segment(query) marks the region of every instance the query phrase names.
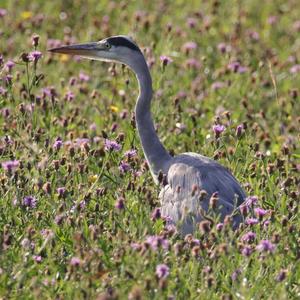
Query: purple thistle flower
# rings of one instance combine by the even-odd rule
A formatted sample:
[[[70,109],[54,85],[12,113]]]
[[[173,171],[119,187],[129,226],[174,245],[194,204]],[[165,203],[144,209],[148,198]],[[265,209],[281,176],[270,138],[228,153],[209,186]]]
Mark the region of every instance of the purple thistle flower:
[[[90,130],[92,131],[96,131],[97,129],[97,125],[94,123],[92,123],[89,127]]]
[[[15,65],[15,63],[13,61],[9,60],[8,60],[5,65],[5,67],[6,71],[10,73]]]
[[[232,281],[236,281],[241,273],[242,273],[241,269],[238,269],[234,271],[231,276]]]
[[[38,263],[41,263],[42,259],[43,258],[39,255],[33,255],[33,260]]]
[[[247,218],[245,221],[246,224],[249,225],[255,225],[259,223],[259,220],[255,218]]]
[[[37,204],[37,199],[35,197],[31,196],[28,196],[24,197],[23,201],[23,205],[30,208],[35,208]]]
[[[185,64],[187,68],[193,69],[197,70],[200,69],[201,65],[199,61],[197,59],[193,58],[190,58],[186,60]]]
[[[219,43],[217,47],[220,52],[224,54],[225,53],[229,53],[231,50],[231,46],[224,43]]]
[[[39,43],[39,37],[40,39],[39,35],[34,34],[32,37],[32,45],[35,47],[37,47]]]
[[[151,250],[157,251],[158,248],[161,247],[165,250],[167,250],[169,247],[169,241],[161,236],[157,235],[151,235],[153,236],[148,236],[145,242],[153,249]]]
[[[182,47],[182,50],[187,54],[192,50],[196,49],[197,48],[197,44],[195,42],[191,41],[190,42],[186,42]]]
[[[289,73],[296,74],[300,72],[300,64],[295,64],[297,65],[292,66],[289,71],[291,72]]]
[[[254,211],[257,217],[260,218],[264,217],[268,212],[268,211],[258,207],[253,209],[255,210]]]
[[[13,85],[12,84],[12,79],[13,79],[12,75],[8,74],[4,77],[4,80],[7,86]]]
[[[125,199],[121,197],[117,199],[115,204],[115,208],[119,210],[123,210],[125,207]]]
[[[5,90],[1,85],[0,87],[0,94],[1,96],[6,94],[7,92],[6,88]]]
[[[131,158],[135,157],[137,153],[137,150],[133,149],[132,149],[130,150],[129,150],[124,153],[124,157]]]
[[[276,281],[281,282],[285,279],[287,275],[287,271],[286,269],[282,269],[276,277]]]
[[[247,257],[251,255],[252,251],[252,248],[249,246],[244,246],[242,250],[242,255]]]
[[[123,174],[131,170],[131,166],[127,163],[123,161],[122,161],[119,166],[119,171]]]
[[[236,131],[236,136],[239,137],[242,135],[244,128],[243,124],[241,124],[237,126]]]
[[[57,187],[57,192],[59,196],[59,197],[63,197],[64,196],[66,192],[66,188],[64,187],[59,187],[58,189]]]
[[[156,220],[161,218],[161,209],[159,208],[155,208],[151,214],[151,220],[155,221]]]
[[[258,197],[256,196],[250,196],[245,199],[245,204],[247,207],[252,206],[256,204],[257,204],[258,200]]]
[[[65,94],[65,98],[64,96],[65,100],[66,100],[70,102],[70,101],[74,100],[75,96],[73,92],[69,91]]]
[[[159,279],[166,278],[169,276],[169,267],[167,265],[163,264],[159,264],[158,266],[157,264],[156,271],[156,275]]]
[[[59,138],[57,138],[53,145],[53,148],[56,150],[60,150],[60,149],[63,145],[63,143],[61,139]]]
[[[248,243],[253,242],[256,237],[256,234],[255,233],[250,231],[251,232],[248,232],[241,237],[241,239],[243,242],[247,242]]]
[[[70,261],[70,265],[72,266],[76,266],[77,267],[81,264],[81,260],[77,257],[72,257]]]
[[[79,76],[79,80],[82,82],[88,82],[90,79],[90,77],[86,74],[82,72],[80,72]]]
[[[160,59],[162,62],[163,66],[167,66],[169,64],[173,62],[173,61],[170,57],[163,55],[159,57],[161,58]]]
[[[0,8],[0,18],[5,16],[7,14],[7,10],[2,8]]]
[[[79,147],[84,146],[84,145],[89,143],[91,141],[87,138],[76,138],[75,141],[75,146]]]
[[[18,168],[20,164],[18,160],[14,160],[10,161],[6,161],[1,163],[2,167],[4,170],[9,172],[14,171]]]
[[[225,126],[218,124],[214,125],[213,126],[213,130],[215,134],[216,139],[217,138],[220,137],[221,133],[225,130]]]
[[[248,71],[248,68],[243,66],[241,66],[241,64],[239,62],[235,61],[236,62],[232,62],[227,65],[227,68],[230,70],[235,73],[244,73]]]
[[[219,231],[221,231],[223,229],[224,225],[223,223],[218,223],[216,226],[216,230]]]
[[[105,140],[105,150],[108,151],[120,151],[121,147],[122,146],[115,141],[106,139]]]
[[[215,82],[211,85],[211,89],[215,91],[216,90],[218,90],[225,87],[226,86],[224,82],[218,81],[216,82]]]
[[[39,51],[33,51],[29,53],[29,58],[30,60],[35,62],[35,63],[42,57],[42,53]]]
[[[265,252],[269,252],[273,253],[275,250],[275,245],[273,244],[268,240],[261,240],[259,244],[256,247],[257,250],[261,252],[263,251]]]

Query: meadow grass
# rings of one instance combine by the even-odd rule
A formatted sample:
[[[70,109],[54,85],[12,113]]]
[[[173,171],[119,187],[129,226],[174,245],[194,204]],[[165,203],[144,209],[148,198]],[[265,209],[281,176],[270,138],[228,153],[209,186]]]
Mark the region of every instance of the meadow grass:
[[[296,299],[300,297],[299,190],[300,153],[299,148],[300,107],[299,98],[300,70],[299,41],[300,25],[298,1],[183,1],[179,0],[167,1],[17,1],[0,1],[0,185],[0,299]],[[135,126],[133,112],[138,89],[134,75],[126,67],[47,53],[46,49],[66,43],[94,41],[116,34],[130,34],[143,50],[151,69],[154,92],[152,111],[159,135],[168,150],[176,154],[187,151],[200,153],[215,159],[230,169],[244,187],[251,203],[244,210],[245,222],[236,232],[232,231],[229,224],[215,224],[210,228],[200,228],[191,236],[182,237],[165,224],[163,217],[153,217],[153,211],[160,205],[158,199],[159,188],[153,182],[145,160]],[[223,125],[225,129],[217,139],[212,127],[216,124]],[[161,56],[171,60],[165,66]],[[117,143],[111,149],[111,140]]]

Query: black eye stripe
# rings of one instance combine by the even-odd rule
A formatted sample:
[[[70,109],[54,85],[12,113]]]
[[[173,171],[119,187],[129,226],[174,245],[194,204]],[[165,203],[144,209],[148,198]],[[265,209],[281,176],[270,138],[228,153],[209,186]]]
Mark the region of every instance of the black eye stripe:
[[[109,42],[109,44],[118,47],[116,46],[121,46],[129,48],[136,51],[140,51],[139,47],[132,42],[130,41],[126,38],[118,36],[114,37],[112,37],[107,39],[107,42]]]

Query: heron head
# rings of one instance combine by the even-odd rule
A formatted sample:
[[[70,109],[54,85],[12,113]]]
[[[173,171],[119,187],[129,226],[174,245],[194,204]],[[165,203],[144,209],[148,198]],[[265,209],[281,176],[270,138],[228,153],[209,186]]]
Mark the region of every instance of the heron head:
[[[119,35],[110,37],[97,42],[93,42],[80,44],[69,45],[51,49],[49,49],[50,52],[66,54],[71,55],[78,55],[84,58],[103,61],[114,62],[119,62],[130,66],[132,61],[136,58],[137,55],[142,55],[142,52],[132,39],[126,36]]]

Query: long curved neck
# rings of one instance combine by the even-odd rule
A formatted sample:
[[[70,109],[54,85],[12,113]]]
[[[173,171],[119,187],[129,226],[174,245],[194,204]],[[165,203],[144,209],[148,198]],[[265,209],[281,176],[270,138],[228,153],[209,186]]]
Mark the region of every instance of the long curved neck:
[[[142,54],[130,67],[132,68],[136,75],[139,85],[139,95],[136,104],[135,111],[135,115],[138,132],[146,159],[149,165],[151,173],[155,181],[157,182],[157,176],[160,170],[166,175],[171,158],[170,154],[166,150],[160,141],[155,130],[151,114],[152,85],[152,81],[148,66]]]

